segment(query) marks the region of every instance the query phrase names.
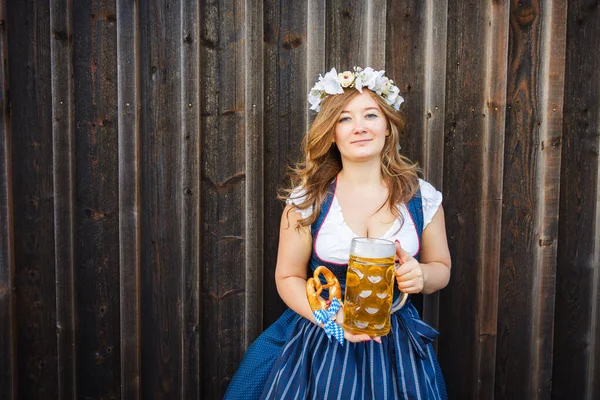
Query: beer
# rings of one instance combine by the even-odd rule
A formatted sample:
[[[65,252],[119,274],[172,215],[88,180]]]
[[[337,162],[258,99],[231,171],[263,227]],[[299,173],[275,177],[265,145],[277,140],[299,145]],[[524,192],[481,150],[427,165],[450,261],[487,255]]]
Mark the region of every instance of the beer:
[[[395,247],[393,243],[383,239],[355,238],[352,243],[346,279],[346,286],[344,306],[344,329],[354,334],[365,333],[371,336],[384,336],[390,331],[390,315],[392,306],[394,286],[395,252]]]

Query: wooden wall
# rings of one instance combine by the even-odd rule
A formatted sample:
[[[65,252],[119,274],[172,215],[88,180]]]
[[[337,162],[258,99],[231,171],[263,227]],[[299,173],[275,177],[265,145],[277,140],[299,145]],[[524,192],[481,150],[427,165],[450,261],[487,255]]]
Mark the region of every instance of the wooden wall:
[[[285,309],[275,290],[274,276],[281,202],[275,198],[288,166],[299,158],[303,135],[314,116],[306,104],[306,94],[319,74],[333,67],[343,70],[358,65],[385,69],[404,94],[407,126],[401,141],[402,152],[420,163],[426,178],[442,191],[453,267],[450,285],[440,293],[417,300],[425,318],[442,332],[436,346],[452,399],[595,399],[600,397],[600,7],[598,0],[542,1],[374,0],[282,1],[84,0],[0,1],[0,399],[221,398],[248,344]]]

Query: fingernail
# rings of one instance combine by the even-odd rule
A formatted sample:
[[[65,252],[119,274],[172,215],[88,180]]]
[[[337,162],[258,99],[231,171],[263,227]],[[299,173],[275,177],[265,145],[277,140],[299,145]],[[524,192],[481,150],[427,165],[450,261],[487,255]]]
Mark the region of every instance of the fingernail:
[[[396,243],[400,243],[398,239],[395,240]]]

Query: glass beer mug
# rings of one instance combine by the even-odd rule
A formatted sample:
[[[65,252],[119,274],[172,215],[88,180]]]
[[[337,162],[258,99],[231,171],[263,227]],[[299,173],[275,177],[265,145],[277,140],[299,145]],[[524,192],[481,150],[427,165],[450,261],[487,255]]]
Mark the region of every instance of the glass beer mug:
[[[344,306],[344,318],[343,329],[355,334],[365,333],[371,336],[385,336],[389,331],[394,289],[395,244],[389,240],[369,238],[354,238],[351,244],[350,255],[346,279],[346,286]],[[399,309],[404,303],[408,295],[404,293]]]

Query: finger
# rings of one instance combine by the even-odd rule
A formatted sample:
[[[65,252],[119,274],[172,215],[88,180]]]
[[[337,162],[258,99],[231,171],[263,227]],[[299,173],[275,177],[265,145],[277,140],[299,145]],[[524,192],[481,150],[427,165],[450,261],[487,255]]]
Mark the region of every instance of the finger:
[[[376,342],[380,344],[382,343],[381,337],[378,336],[371,338]]]
[[[344,335],[347,340],[351,342],[356,343],[366,341],[370,341],[371,337],[366,334],[353,334],[346,331]]]
[[[336,315],[336,317],[335,321],[338,325],[342,326],[344,321],[344,309],[343,304],[338,311]]]
[[[395,243],[396,249],[396,253],[395,262],[401,265],[413,259],[413,256],[402,248],[400,242],[396,239]]]
[[[406,280],[408,279],[417,278],[421,275],[420,271],[417,266],[414,266],[407,263],[400,267],[398,270],[399,275],[396,275],[399,279]]]
[[[397,286],[399,287],[397,288],[403,292],[406,292],[413,288],[417,287],[419,283],[414,280],[410,280],[408,281],[399,281]]]
[[[411,270],[410,265],[409,265],[405,263],[400,265],[394,270],[394,273],[397,279],[399,279],[405,275],[411,272]]]
[[[404,250],[399,240],[397,238],[395,241],[396,253],[396,255],[401,258],[403,257],[401,256],[410,256],[410,254]]]
[[[400,279],[405,280],[418,274],[418,265],[415,263],[411,262],[407,262],[407,263],[402,264],[397,268],[396,268],[394,272],[397,279]]]
[[[423,280],[422,276],[419,272],[418,270],[412,270],[400,276],[396,276],[396,279],[398,282],[407,283],[411,281],[416,282],[421,281]]]
[[[423,289],[423,285],[418,282],[410,281],[412,282],[404,283],[398,283],[398,289],[403,293],[413,294],[420,293]]]

